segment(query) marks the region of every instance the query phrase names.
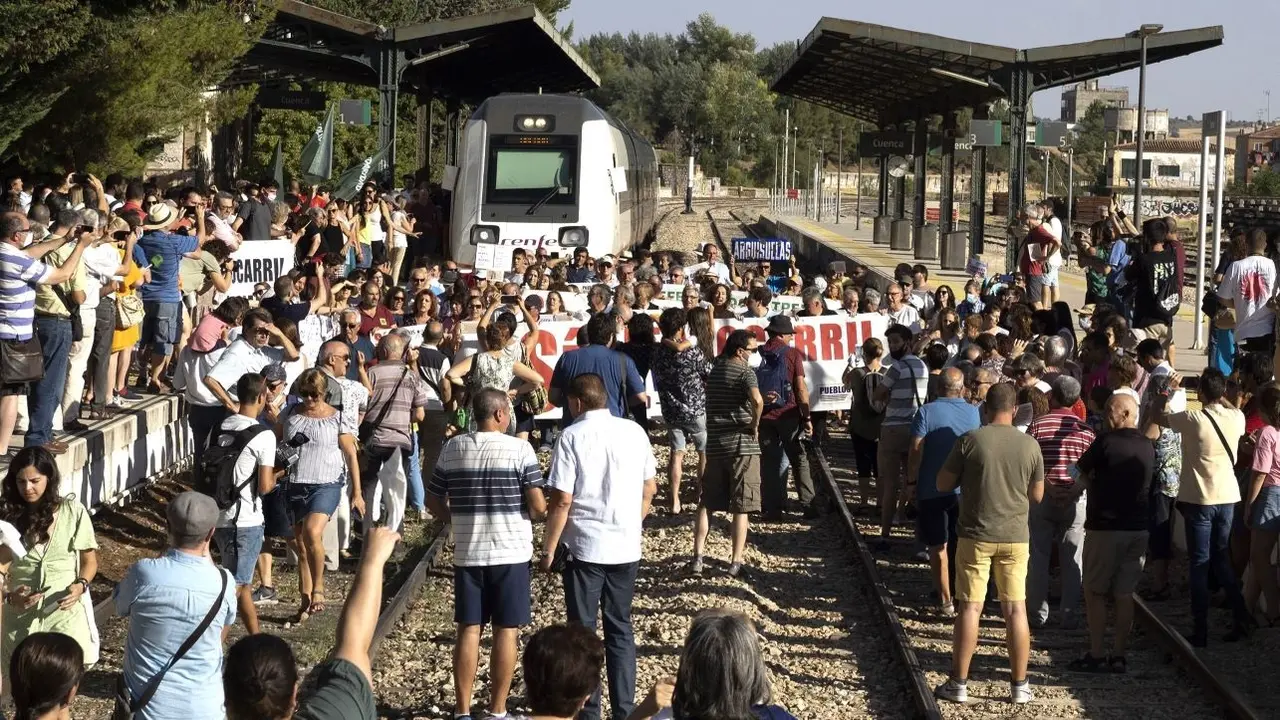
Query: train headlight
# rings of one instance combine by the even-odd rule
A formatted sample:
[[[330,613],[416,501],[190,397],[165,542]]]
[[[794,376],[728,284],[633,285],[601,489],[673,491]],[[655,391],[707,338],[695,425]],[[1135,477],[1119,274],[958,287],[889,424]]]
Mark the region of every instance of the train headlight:
[[[515,130],[520,133],[546,133],[554,131],[555,127],[555,115],[517,115],[515,118]]]
[[[470,239],[472,246],[483,243],[492,244],[499,242],[499,232],[497,226],[479,225],[472,226]]]
[[[587,246],[589,234],[587,228],[583,227],[568,227],[561,229],[559,237],[559,245],[562,247],[583,247]]]

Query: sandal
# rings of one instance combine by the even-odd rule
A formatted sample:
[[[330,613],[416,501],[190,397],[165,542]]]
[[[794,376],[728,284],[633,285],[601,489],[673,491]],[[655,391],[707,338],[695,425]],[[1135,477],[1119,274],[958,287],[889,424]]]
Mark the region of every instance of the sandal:
[[[1069,670],[1077,672],[1100,673],[1111,671],[1107,658],[1098,658],[1086,653],[1083,657],[1073,660],[1068,666]]]
[[[306,595],[302,595],[300,608],[294,618],[294,623],[298,624],[306,621],[313,612],[313,603],[310,596]]]
[[[309,615],[317,615],[321,614],[325,611],[326,606],[323,592],[313,592],[310,602]]]
[[[1112,674],[1127,674],[1127,661],[1123,655],[1117,655],[1115,656],[1110,656],[1107,660],[1107,667]]]

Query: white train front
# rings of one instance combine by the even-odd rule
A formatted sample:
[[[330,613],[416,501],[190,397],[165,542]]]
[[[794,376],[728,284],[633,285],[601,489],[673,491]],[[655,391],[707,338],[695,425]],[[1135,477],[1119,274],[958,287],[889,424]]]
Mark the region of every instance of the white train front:
[[[587,247],[593,258],[639,246],[651,237],[657,210],[658,170],[653,146],[589,101],[578,96],[509,94],[490,98],[480,105],[466,124],[459,151],[460,162],[452,197],[450,256],[463,267],[475,267],[478,245],[492,244],[482,255],[495,258],[493,269],[505,269],[513,248],[522,247],[531,252],[545,246],[553,257],[570,257],[576,247]]]

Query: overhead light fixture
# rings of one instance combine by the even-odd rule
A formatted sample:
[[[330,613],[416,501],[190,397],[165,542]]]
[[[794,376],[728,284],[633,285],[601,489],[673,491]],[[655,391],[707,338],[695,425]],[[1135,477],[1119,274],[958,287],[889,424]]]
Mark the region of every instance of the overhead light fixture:
[[[1134,38],[1142,38],[1160,33],[1164,27],[1162,24],[1156,24],[1143,24],[1138,29],[1127,34],[1127,37]]]
[[[930,72],[937,75],[983,87],[990,87],[991,84],[987,81],[939,68],[930,68]]]

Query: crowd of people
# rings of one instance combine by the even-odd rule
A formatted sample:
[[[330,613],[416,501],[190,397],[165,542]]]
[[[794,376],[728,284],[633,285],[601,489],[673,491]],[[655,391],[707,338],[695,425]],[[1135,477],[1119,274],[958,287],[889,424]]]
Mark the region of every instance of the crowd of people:
[[[522,628],[531,623],[531,571],[557,574],[564,584],[564,622],[534,634],[525,645],[526,700],[537,716],[600,718],[602,668],[613,718],[791,717],[774,706],[750,621],[719,610],[695,618],[675,678],[638,690],[631,615],[646,515],[694,512],[689,573],[751,578],[746,552],[751,519],[818,518],[828,503],[811,475],[807,443],[828,443],[833,426],[848,425],[863,504],[880,506],[880,552],[891,550],[893,525],[914,522],[918,555],[929,562],[941,613],[956,620],[955,662],[939,696],[963,701],[983,603],[994,592],[1007,618],[1014,702],[1028,702],[1029,629],[1050,623],[1050,559],[1056,545],[1062,580],[1058,623],[1089,626],[1089,642],[1076,670],[1123,672],[1133,598],[1146,568],[1150,598],[1167,599],[1174,514],[1183,515],[1190,562],[1195,645],[1207,643],[1210,575],[1234,608],[1230,640],[1249,633],[1262,595],[1269,620],[1280,616],[1280,593],[1269,557],[1280,529],[1280,469],[1273,472],[1280,394],[1272,384],[1274,266],[1263,235],[1234,239],[1216,294],[1212,334],[1229,368],[1208,368],[1197,383],[1202,410],[1187,410],[1171,339],[1185,265],[1175,227],[1161,217],[1136,228],[1115,212],[1069,242],[1050,205],[1028,205],[1012,235],[1022,247],[1016,272],[990,275],[977,263],[962,291],[931,283],[927,266],[899,264],[886,285],[867,268],[838,261],[807,275],[797,262],[737,262],[710,242],[695,257],[641,249],[593,258],[587,249],[512,251],[508,270],[464,269],[441,257],[442,215],[432,187],[387,194],[372,182],[351,202],[295,187],[282,197],[272,182],[209,193],[77,176],[27,193],[19,180],[0,201],[0,450],[25,421],[24,447],[11,455],[0,501],[0,518],[15,526],[28,552],[7,562],[2,651],[7,681],[31,707],[71,702],[83,668],[97,661],[99,644],[87,592],[98,570],[93,528],[84,505],[60,488],[56,459],[72,434],[152,393],[181,392],[192,434],[195,488],[167,506],[170,551],[135,564],[114,591],[116,611],[131,618],[118,702],[141,718],[374,717],[368,655],[385,563],[406,520],[428,514],[453,524],[456,718],[470,718],[483,627],[493,627],[487,713],[506,717]],[[297,698],[297,670],[287,642],[261,633],[256,607],[278,602],[272,548],[283,544],[298,571],[297,623],[330,611],[324,575],[359,554],[357,581],[347,599],[335,652],[309,697]],[[881,314],[888,329],[851,352],[842,380],[853,398],[847,410],[820,412],[796,338],[800,318]],[[295,246],[294,269],[248,293],[235,292],[235,249],[259,240],[287,240]],[[540,373],[540,333],[547,322],[573,322],[576,346]],[[1060,298],[1058,272],[1073,251],[1088,277],[1088,305],[1073,309]],[[713,512],[730,515],[730,557],[704,557]],[[649,430],[660,419],[671,450],[663,500]],[[223,652],[224,632],[239,619],[250,635]],[[1104,644],[1108,602],[1115,604],[1113,645]],[[546,522],[538,549],[533,522]]]

